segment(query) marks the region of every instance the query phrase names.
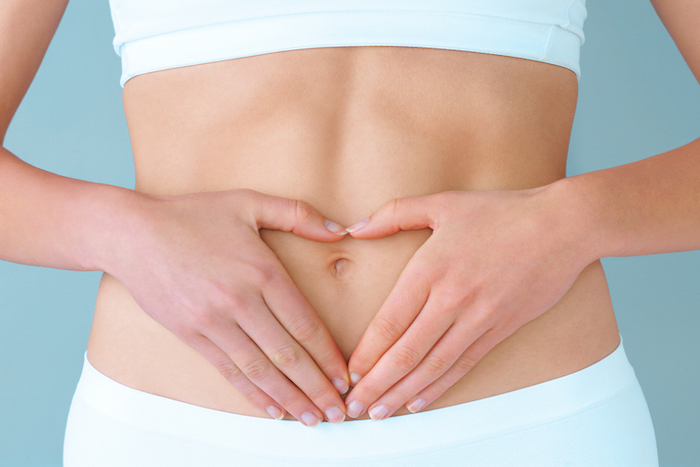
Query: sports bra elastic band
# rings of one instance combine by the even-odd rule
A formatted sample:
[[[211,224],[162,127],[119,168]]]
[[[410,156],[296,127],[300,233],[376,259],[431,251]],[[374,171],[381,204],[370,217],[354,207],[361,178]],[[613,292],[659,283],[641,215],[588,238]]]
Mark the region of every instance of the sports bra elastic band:
[[[469,51],[516,57],[554,64],[570,69],[580,76],[579,51],[584,39],[583,24],[587,14],[584,0],[306,0],[302,1],[260,0],[247,2],[227,0],[110,0],[115,32],[114,46],[122,61],[121,85],[136,75],[166,69],[281,51],[307,48],[379,45],[434,48]]]

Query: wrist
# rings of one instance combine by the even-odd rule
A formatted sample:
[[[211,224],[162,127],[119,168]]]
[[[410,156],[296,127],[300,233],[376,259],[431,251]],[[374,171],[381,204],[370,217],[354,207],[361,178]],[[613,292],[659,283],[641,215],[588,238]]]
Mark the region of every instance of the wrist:
[[[89,220],[85,223],[84,235],[86,248],[82,253],[81,261],[84,268],[88,270],[99,270],[112,274],[125,257],[132,255],[135,240],[144,229],[147,224],[148,213],[155,198],[135,191],[118,187],[103,185],[98,195],[92,198],[86,208],[86,213]]]
[[[612,253],[614,246],[610,239],[609,231],[606,227],[601,214],[601,210],[588,188],[578,177],[566,177],[546,186],[538,193],[546,198],[548,205],[552,207],[551,213],[556,217],[555,223],[560,230],[561,236],[575,254],[575,257],[584,267],[593,262]]]

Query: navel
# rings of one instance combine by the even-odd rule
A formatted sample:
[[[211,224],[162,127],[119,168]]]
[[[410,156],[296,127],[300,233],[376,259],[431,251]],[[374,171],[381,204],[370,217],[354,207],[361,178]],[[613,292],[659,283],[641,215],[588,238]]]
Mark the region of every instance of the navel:
[[[331,272],[336,278],[341,279],[347,274],[350,268],[351,260],[342,257],[335,260],[330,266]]]

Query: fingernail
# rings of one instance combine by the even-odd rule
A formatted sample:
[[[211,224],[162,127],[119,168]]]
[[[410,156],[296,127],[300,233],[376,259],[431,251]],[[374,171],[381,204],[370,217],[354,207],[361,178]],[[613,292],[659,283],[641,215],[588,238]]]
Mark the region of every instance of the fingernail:
[[[341,379],[337,378],[332,380],[332,383],[337,390],[341,395],[346,393],[349,389],[349,387],[346,381],[345,381]]]
[[[344,227],[332,221],[327,219],[325,223],[326,228],[334,234],[342,236],[347,234],[348,232]]]
[[[329,422],[336,424],[343,422],[345,418],[345,414],[337,407],[331,407],[324,412]]]
[[[284,414],[278,407],[272,406],[268,406],[266,409],[267,413],[275,419],[280,420],[284,418]]]
[[[362,376],[358,374],[354,373],[350,373],[350,376],[351,382],[353,385],[357,385],[362,378]]]
[[[390,410],[385,405],[381,405],[374,408],[369,411],[370,418],[373,420],[381,420],[385,418],[388,414]]]
[[[417,399],[412,402],[405,407],[410,411],[410,412],[415,413],[419,411],[425,407],[427,403],[425,400],[421,399]]]
[[[301,416],[302,421],[306,426],[313,427],[317,426],[321,421],[321,419],[312,413],[308,412],[304,412]]]
[[[353,401],[348,404],[347,411],[347,416],[352,417],[350,418],[355,418],[359,417],[362,413],[364,409],[364,405],[357,401]]]
[[[369,223],[369,218],[367,218],[344,229],[348,232],[353,232],[360,229],[365,226]]]

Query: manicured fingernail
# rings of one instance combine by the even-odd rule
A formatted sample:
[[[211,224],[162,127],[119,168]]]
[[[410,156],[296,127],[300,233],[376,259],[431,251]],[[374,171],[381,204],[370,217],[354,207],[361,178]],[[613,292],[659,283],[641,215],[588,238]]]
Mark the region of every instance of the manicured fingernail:
[[[269,415],[275,419],[280,420],[284,418],[284,412],[283,412],[277,407],[273,406],[269,406],[265,409]]]
[[[364,409],[364,405],[357,401],[353,401],[348,404],[347,411],[347,416],[352,417],[350,418],[355,418],[359,417],[362,413]]]
[[[344,227],[332,221],[327,219],[325,223],[326,228],[334,234],[342,236],[347,234],[348,232]]]
[[[343,422],[345,418],[345,414],[337,407],[331,407],[324,412],[329,422],[336,424]]]
[[[321,419],[312,413],[308,412],[306,412],[301,415],[301,420],[306,426],[313,427],[318,425],[321,421]]]
[[[353,232],[358,230],[365,226],[369,223],[369,218],[367,218],[350,226],[345,229],[348,232]]]
[[[346,393],[349,389],[349,387],[346,381],[345,381],[341,379],[337,378],[332,380],[332,383],[337,390],[341,395]]]
[[[425,407],[427,403],[425,400],[421,399],[417,399],[412,402],[405,407],[410,411],[410,412],[415,413],[419,411]]]
[[[362,376],[358,374],[354,373],[350,373],[350,376],[351,382],[353,385],[357,385],[362,378]]]
[[[381,420],[385,418],[388,414],[390,410],[385,405],[381,405],[374,408],[369,411],[370,418],[373,420]]]

